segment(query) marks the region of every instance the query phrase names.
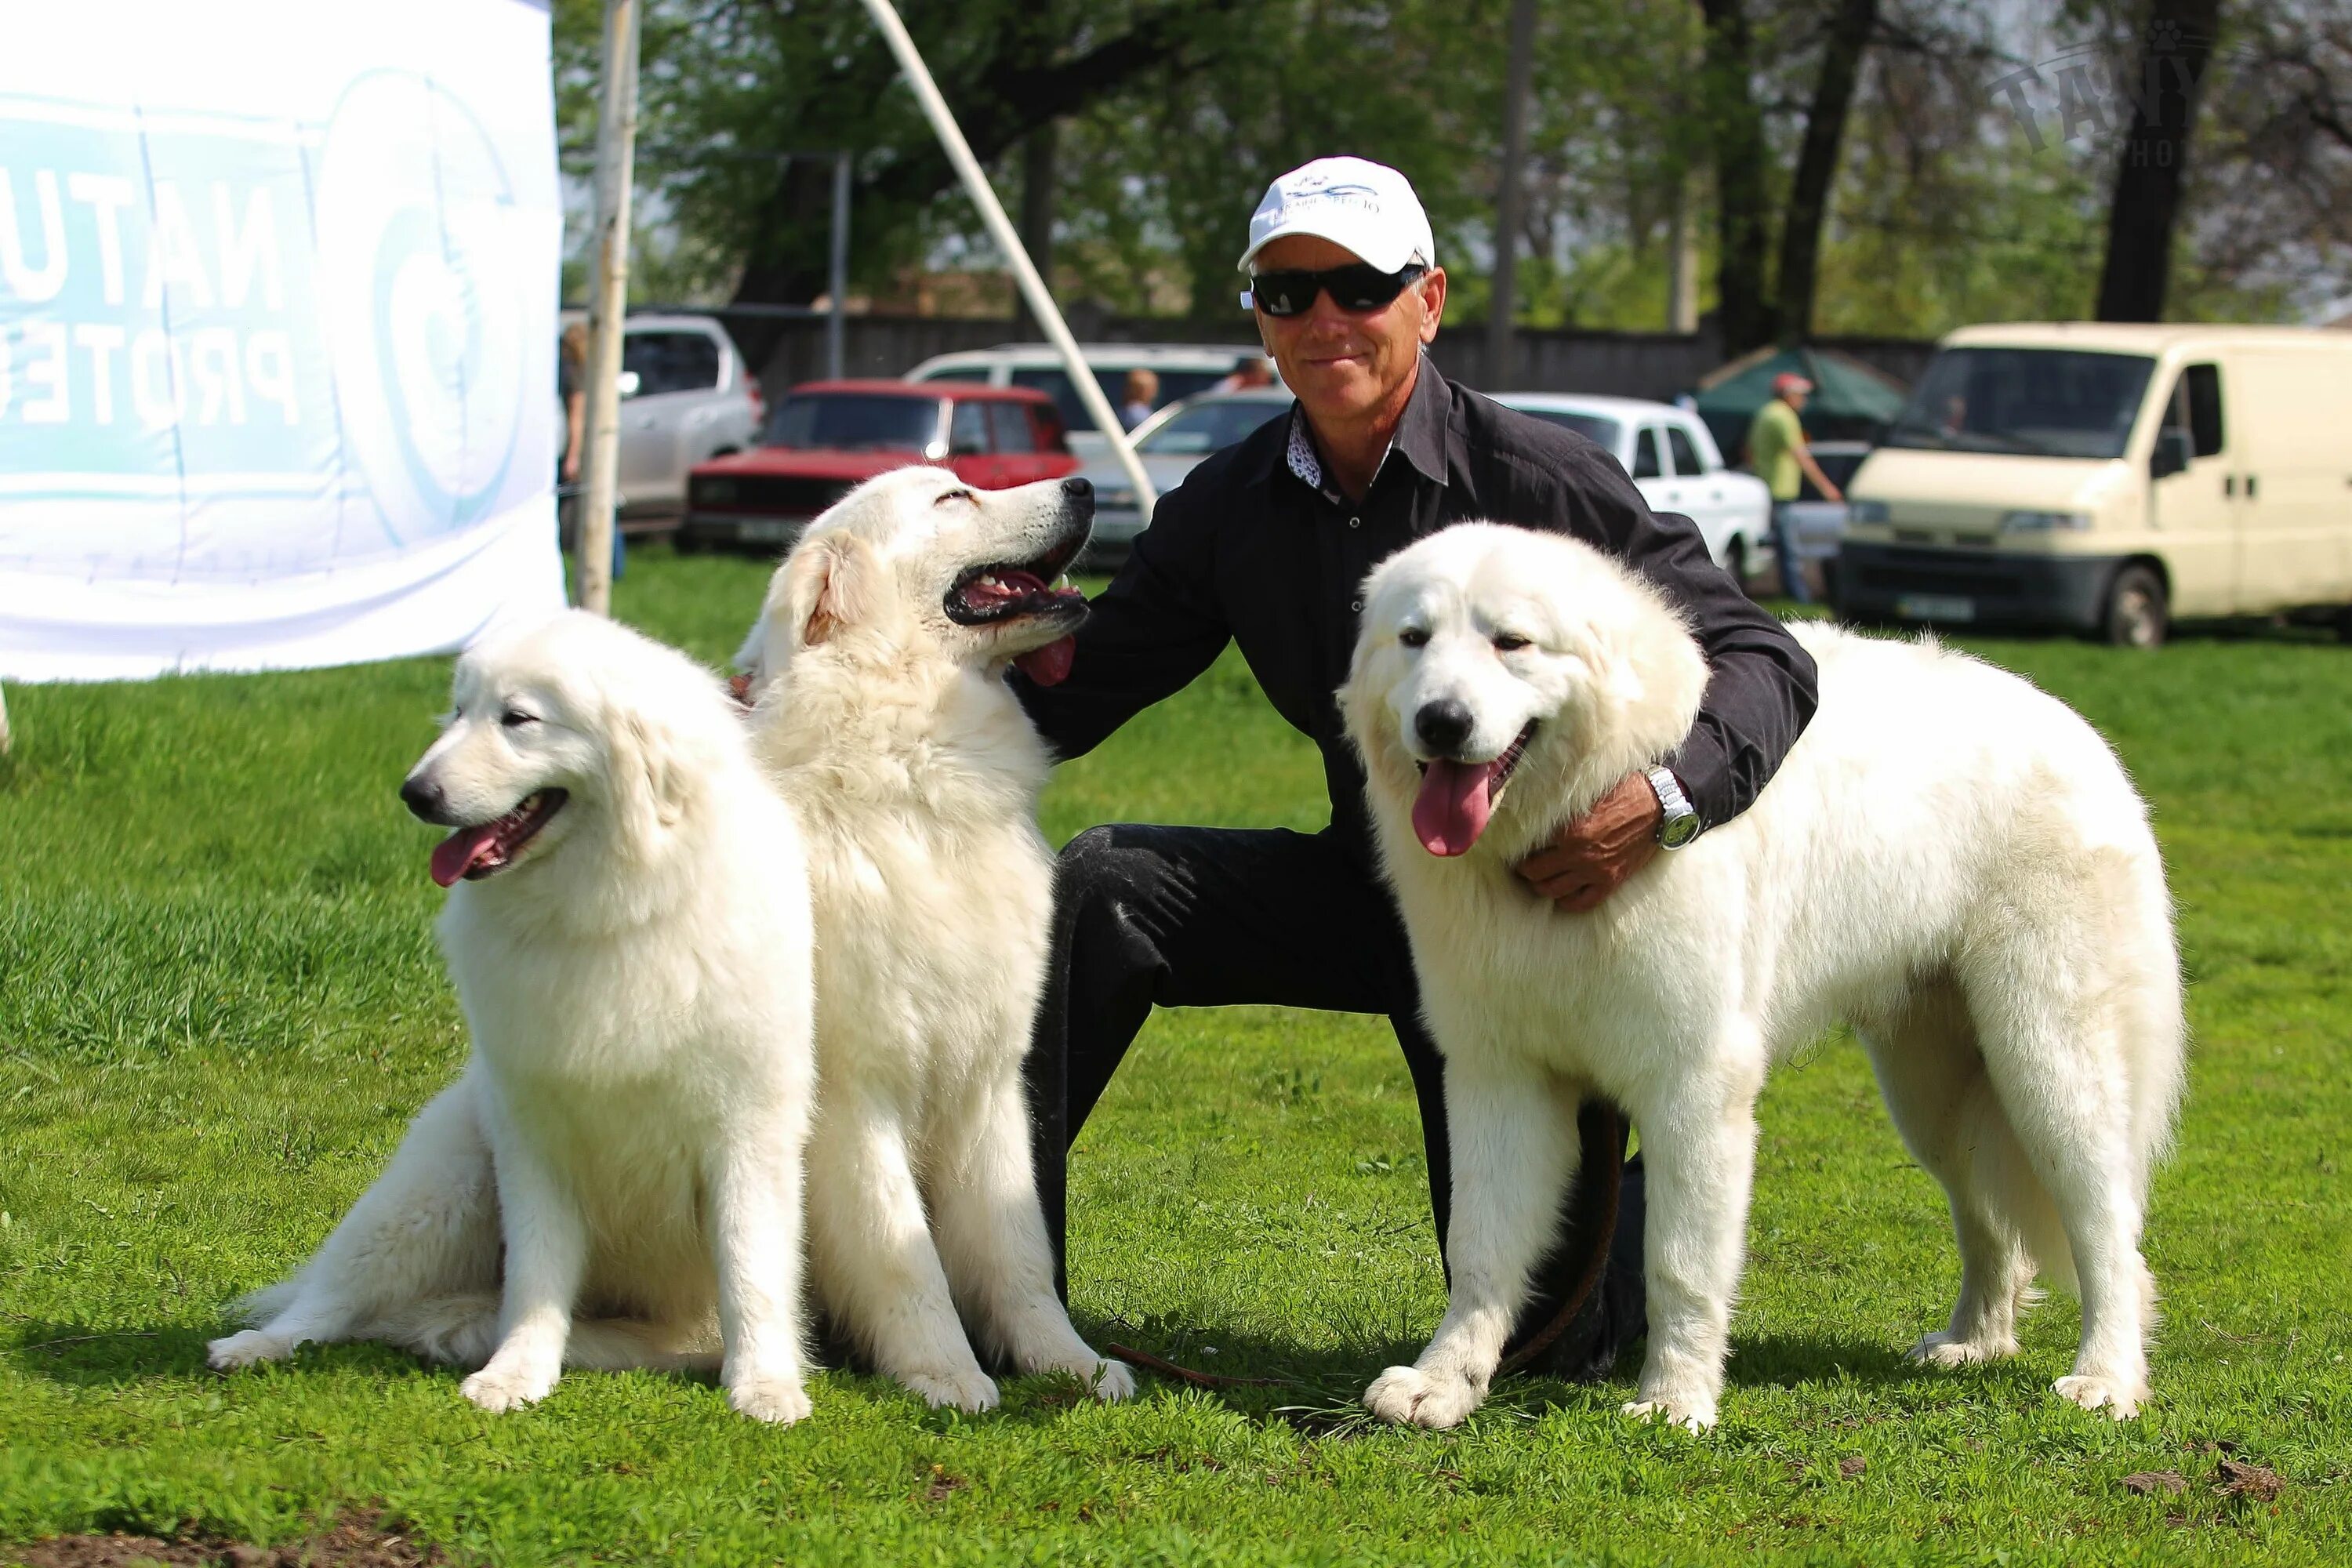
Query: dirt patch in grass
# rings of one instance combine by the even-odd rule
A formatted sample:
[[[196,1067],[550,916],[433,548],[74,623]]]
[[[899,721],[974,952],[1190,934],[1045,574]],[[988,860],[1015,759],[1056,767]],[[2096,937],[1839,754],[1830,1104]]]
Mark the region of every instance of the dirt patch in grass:
[[[119,1533],[61,1536],[18,1547],[0,1546],[0,1563],[21,1563],[26,1568],[138,1568],[153,1563],[189,1568],[422,1568],[449,1562],[438,1548],[420,1544],[390,1529],[381,1514],[364,1511],[344,1515],[325,1531],[301,1541],[267,1547],[197,1533],[184,1533],[172,1539]]]

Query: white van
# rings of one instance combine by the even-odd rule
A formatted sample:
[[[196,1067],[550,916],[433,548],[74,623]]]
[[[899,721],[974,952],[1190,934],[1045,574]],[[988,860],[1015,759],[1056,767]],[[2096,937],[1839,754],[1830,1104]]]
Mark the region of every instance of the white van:
[[[2292,612],[2324,615],[2352,629],[2352,333],[2280,327],[2026,323],[1970,327],[1944,339],[1895,425],[1854,476],[1834,595],[1841,614],[1858,619],[2077,629],[2140,647],[2160,644],[2171,620]]]
[[[950,379],[1039,389],[1052,396],[1062,416],[1070,449],[1085,458],[1108,451],[1108,445],[1077,395],[1055,347],[1045,343],[1018,343],[938,355],[919,363],[904,378],[914,382]],[[1080,345],[1080,351],[1115,411],[1122,401],[1126,374],[1136,367],[1151,370],[1160,379],[1155,409],[1213,388],[1245,359],[1264,357],[1257,345],[1097,343]]]

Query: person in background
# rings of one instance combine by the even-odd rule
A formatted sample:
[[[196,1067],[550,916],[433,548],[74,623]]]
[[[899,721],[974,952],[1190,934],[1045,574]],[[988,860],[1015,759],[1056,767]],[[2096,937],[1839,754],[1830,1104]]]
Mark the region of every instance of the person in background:
[[[585,454],[588,329],[584,321],[574,321],[565,327],[560,338],[558,391],[563,413],[563,444],[559,461],[559,538],[567,549],[579,525],[581,471]],[[625,547],[616,517],[614,530],[611,576],[615,582],[624,575]]]
[[[1800,499],[1803,481],[1809,479],[1827,501],[1842,502],[1842,491],[1824,473],[1811,455],[1800,416],[1813,386],[1805,376],[1785,372],[1774,378],[1771,395],[1753,418],[1746,438],[1750,467],[1767,484],[1773,500],[1772,539],[1783,592],[1802,605],[1813,600],[1796,547],[1790,506]]]
[[[1250,356],[1240,361],[1233,373],[1215,384],[1213,390],[1219,393],[1229,393],[1269,387],[1275,384],[1271,363],[1262,356]]]
[[[1124,428],[1133,430],[1154,412],[1159,392],[1159,379],[1153,371],[1139,367],[1127,372],[1119,416]]]

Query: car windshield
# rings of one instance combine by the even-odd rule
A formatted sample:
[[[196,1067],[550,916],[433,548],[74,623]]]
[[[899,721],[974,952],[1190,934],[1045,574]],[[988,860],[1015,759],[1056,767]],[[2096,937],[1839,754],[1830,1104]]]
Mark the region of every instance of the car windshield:
[[[1287,410],[1288,403],[1254,398],[1208,400],[1175,413],[1165,423],[1138,445],[1138,451],[1152,456],[1202,456],[1218,451],[1241,440]]]
[[[925,450],[939,436],[939,403],[935,398],[866,393],[818,393],[788,395],[780,402],[766,436],[767,444],[779,447],[854,451],[885,449]]]
[[[1537,407],[1519,410],[1535,417],[1567,428],[1588,438],[1612,454],[1617,448],[1621,427],[1619,421],[1593,415]]]
[[[1955,347],[1937,353],[1885,442],[1889,447],[2080,458],[2115,458],[2124,454],[2155,362],[2148,356],[2071,350]]]

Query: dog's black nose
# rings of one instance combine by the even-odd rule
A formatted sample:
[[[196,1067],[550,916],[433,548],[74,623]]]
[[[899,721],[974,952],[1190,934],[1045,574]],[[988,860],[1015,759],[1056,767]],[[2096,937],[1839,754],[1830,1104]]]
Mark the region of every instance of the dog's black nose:
[[[1066,496],[1075,500],[1089,500],[1093,493],[1093,486],[1089,480],[1081,477],[1072,477],[1062,480],[1062,487]]]
[[[1450,757],[1468,737],[1474,726],[1474,717],[1465,703],[1457,699],[1447,698],[1431,701],[1421,708],[1415,717],[1415,730],[1423,744],[1437,757]]]
[[[428,822],[436,821],[444,805],[445,797],[441,787],[417,775],[411,775],[404,781],[399,792],[400,797],[415,816]]]

